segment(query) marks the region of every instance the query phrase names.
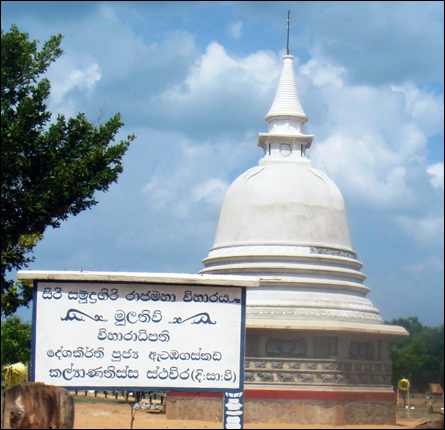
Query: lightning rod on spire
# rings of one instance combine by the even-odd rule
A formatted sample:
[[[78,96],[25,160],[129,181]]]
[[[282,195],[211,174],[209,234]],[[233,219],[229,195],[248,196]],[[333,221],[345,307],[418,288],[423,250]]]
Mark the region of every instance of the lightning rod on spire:
[[[288,11],[287,26],[287,55],[289,55],[289,26],[290,18],[289,20],[290,16],[290,10]]]

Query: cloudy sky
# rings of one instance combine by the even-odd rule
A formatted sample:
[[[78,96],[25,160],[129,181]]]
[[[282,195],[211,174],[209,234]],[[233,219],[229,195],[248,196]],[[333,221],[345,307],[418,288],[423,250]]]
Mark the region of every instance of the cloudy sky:
[[[417,315],[425,325],[443,324],[444,312],[444,146],[443,61],[444,41],[443,2],[131,2],[82,2],[2,1],[2,30],[8,31],[12,23],[41,43],[54,34],[64,34],[62,45],[65,54],[47,72],[53,86],[48,106],[51,112],[73,116],[84,111],[92,122],[105,120],[119,111],[125,123],[120,138],[134,132],[137,136],[123,160],[124,172],[107,193],[97,195],[99,205],[65,221],[59,229],[46,231],[44,240],[36,247],[36,261],[28,268],[35,270],[80,270],[197,273],[213,242],[224,192],[236,177],[257,164],[263,153],[256,145],[257,134],[267,132],[265,117],[272,103],[285,54],[287,10],[291,16],[290,43],[302,105],[309,119],[304,131],[315,136],[310,156],[315,166],[329,175],[341,189],[347,208],[353,246],[364,266],[365,284],[371,288],[370,298],[386,320]]]

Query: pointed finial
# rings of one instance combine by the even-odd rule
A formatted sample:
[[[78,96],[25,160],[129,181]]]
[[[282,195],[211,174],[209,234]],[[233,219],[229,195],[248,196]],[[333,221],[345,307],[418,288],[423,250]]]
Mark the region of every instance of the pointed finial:
[[[287,55],[289,55],[289,30],[290,14],[290,10],[288,11],[287,26]]]

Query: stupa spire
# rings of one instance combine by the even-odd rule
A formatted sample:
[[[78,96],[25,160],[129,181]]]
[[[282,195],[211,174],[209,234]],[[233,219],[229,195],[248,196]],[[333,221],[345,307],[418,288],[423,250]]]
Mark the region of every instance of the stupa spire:
[[[304,123],[308,119],[302,107],[299,96],[293,68],[293,56],[290,55],[289,44],[289,35],[290,11],[288,11],[287,26],[287,43],[286,54],[283,58],[283,67],[280,79],[273,103],[265,119],[270,123],[277,117],[296,117]]]
[[[311,163],[306,156],[306,149],[310,147],[313,137],[312,135],[305,135],[303,131],[305,123],[308,119],[302,107],[299,96],[293,66],[293,57],[289,53],[289,14],[288,12],[287,45],[287,53],[283,58],[283,67],[274,100],[270,109],[265,118],[268,123],[268,133],[260,133],[258,136],[258,146],[263,148],[265,156],[259,163],[261,165],[280,162],[305,163]]]
[[[268,113],[265,118],[270,123],[275,117],[296,117],[304,122],[308,119],[303,110],[300,100],[293,67],[293,56],[289,55],[285,55],[283,58],[283,68],[273,103]]]

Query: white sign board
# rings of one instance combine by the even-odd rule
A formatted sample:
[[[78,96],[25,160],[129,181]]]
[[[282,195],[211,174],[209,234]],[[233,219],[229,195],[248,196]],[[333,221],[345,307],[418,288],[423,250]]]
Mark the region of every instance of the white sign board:
[[[190,391],[237,391],[243,388],[243,373],[245,310],[245,289],[237,287],[194,285],[176,285],[106,282],[46,281],[35,281],[33,343],[32,380],[73,389],[112,389]]]

